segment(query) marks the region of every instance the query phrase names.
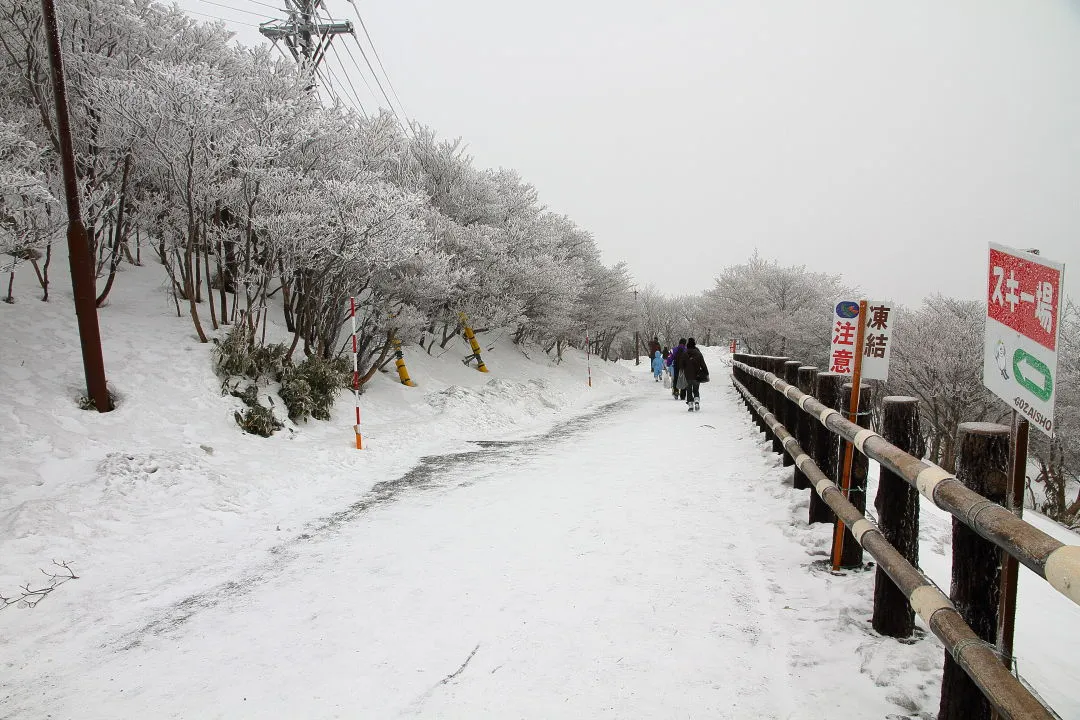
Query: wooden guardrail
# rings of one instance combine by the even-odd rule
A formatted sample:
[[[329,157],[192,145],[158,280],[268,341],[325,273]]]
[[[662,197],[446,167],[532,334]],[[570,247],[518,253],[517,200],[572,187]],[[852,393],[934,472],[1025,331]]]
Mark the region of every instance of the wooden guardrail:
[[[995,490],[1005,473],[1007,458],[1007,428],[975,423],[960,427],[966,439],[956,475],[910,453],[919,443],[910,426],[917,421],[917,403],[909,398],[886,398],[886,437],[846,419],[832,405],[840,405],[844,378],[834,373],[823,373],[789,359],[737,354],[733,355],[733,382],[759,425],[788,464],[795,466],[794,485],[813,488],[809,522],[828,522],[838,516],[848,529],[843,554],[846,565],[860,564],[863,548],[878,562],[874,628],[897,637],[911,634],[913,609],[947,648],[939,720],[990,718],[991,710],[1000,718],[1055,718],[1006,667],[995,644],[997,584],[986,582],[998,572],[999,548],[1013,556],[1074,602],[1080,604],[1080,547],[1067,546],[1026,522],[975,489]],[[917,491],[960,522],[954,524],[954,603],[917,569]],[[864,457],[876,460],[882,469],[879,493],[884,491],[891,506],[880,509],[882,528],[865,518],[865,472],[846,497],[835,483],[842,443],[851,443]],[[897,598],[903,598],[902,613],[896,611]],[[964,553],[964,565],[957,565],[958,553]]]

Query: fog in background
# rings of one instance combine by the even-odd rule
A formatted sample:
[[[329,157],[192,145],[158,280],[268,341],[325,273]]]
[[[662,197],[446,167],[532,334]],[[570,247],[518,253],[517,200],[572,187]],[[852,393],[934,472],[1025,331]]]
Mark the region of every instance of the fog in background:
[[[356,0],[408,115],[448,137],[462,136],[480,166],[511,166],[537,187],[543,202],[593,231],[608,263],[625,259],[641,286],[652,283],[668,294],[708,289],[721,267],[743,261],[756,249],[764,256],[842,274],[874,296],[913,303],[932,292],[982,298],[988,241],[1043,250],[1043,255],[1066,263],[1066,287],[1080,300],[1080,3],[1074,0],[822,1],[735,0],[707,2],[552,0],[540,5],[490,0]],[[227,20],[241,42],[259,42],[256,24],[274,13],[274,0],[182,0],[181,7]],[[327,60],[340,77],[348,69],[368,110],[379,104],[344,55]],[[357,21],[347,0],[326,0],[333,17]]]

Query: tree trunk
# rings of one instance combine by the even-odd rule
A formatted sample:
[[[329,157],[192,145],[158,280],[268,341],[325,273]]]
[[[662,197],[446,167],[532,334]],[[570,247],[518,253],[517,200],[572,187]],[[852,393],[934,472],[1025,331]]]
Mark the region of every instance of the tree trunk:
[[[220,286],[219,290],[220,308],[219,313],[222,325],[229,325],[229,320],[227,298],[227,283],[222,259],[223,251],[223,244],[219,241],[216,255]]]
[[[130,152],[125,158],[122,174],[121,187],[118,202],[116,221],[113,226],[113,235],[112,252],[109,264],[109,273],[105,287],[96,300],[96,307],[101,308],[104,304],[113,286],[121,256],[121,245],[125,238],[124,228],[126,199],[131,160]]]
[[[48,272],[52,257],[52,242],[50,241],[46,247],[46,256],[44,265],[40,267],[36,259],[32,259],[32,263],[39,283],[43,291],[42,301],[47,302],[49,298],[49,281]]]
[[[192,263],[195,250],[194,229],[193,227],[189,233],[185,251],[185,263],[188,270],[186,274],[185,291],[189,305],[191,317],[200,342],[205,343],[209,341],[202,327],[199,316],[195,291],[193,284]]]
[[[215,331],[219,329],[214,294],[210,279],[211,279],[209,252],[209,247],[204,238],[202,245],[203,252],[202,255],[207,283],[207,295],[212,323],[212,326]]]

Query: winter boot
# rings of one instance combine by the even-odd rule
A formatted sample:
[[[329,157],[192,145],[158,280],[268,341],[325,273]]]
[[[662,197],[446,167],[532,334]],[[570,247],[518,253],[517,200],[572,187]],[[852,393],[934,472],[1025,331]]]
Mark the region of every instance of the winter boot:
[[[694,410],[699,412],[700,408],[700,401],[697,399],[695,399],[694,404]]]

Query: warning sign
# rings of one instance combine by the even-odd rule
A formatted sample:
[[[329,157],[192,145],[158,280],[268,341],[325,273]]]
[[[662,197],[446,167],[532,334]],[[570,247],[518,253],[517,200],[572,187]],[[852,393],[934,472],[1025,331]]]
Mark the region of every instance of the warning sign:
[[[829,371],[849,376],[853,374],[856,354],[862,354],[861,377],[865,380],[887,380],[891,350],[892,327],[895,319],[895,311],[892,303],[885,301],[868,301],[866,316],[863,320],[864,327],[862,348],[857,348],[859,305],[859,300],[841,300],[835,304],[832,331],[832,339],[829,363]]]
[[[989,262],[984,353],[984,385],[1000,398],[1020,412],[1034,425],[1052,437],[1054,432],[1054,405],[1063,265],[1028,252],[1013,249],[991,243],[989,247]]]

